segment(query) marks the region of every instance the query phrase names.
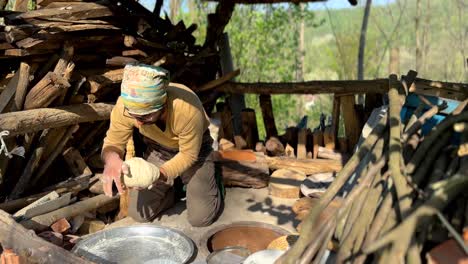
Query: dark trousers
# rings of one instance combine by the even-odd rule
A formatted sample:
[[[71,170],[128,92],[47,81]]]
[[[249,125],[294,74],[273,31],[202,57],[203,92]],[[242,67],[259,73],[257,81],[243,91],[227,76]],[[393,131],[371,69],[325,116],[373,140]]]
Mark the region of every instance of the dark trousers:
[[[215,220],[222,206],[222,201],[216,181],[215,176],[215,166],[212,157],[212,139],[208,130],[204,135],[202,146],[200,152],[199,157],[195,164],[186,171],[180,176],[182,181],[187,187],[186,192],[188,221],[193,226],[208,226]],[[128,215],[138,222],[144,222],[151,221],[163,211],[174,205],[175,201],[175,194],[173,186],[160,181],[158,181],[151,190],[130,190],[129,194]],[[170,149],[166,148],[147,138],[143,139],[147,147],[144,156],[147,161],[159,166],[177,154],[178,150]]]

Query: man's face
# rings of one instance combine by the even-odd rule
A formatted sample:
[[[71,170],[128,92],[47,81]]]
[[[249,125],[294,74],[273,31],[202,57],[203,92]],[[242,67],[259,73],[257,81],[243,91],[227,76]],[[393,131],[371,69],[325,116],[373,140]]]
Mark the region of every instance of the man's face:
[[[162,109],[156,112],[144,115],[140,115],[130,114],[129,112],[129,115],[137,121],[138,125],[144,125],[155,124],[161,116],[161,115],[163,111]]]

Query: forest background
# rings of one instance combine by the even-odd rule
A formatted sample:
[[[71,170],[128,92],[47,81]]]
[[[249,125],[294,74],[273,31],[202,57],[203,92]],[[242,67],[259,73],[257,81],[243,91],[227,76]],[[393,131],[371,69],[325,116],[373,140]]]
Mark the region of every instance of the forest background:
[[[468,7],[467,0],[359,0],[357,6],[351,6],[347,0],[331,0],[327,2],[303,4],[276,4],[236,5],[233,15],[225,30],[228,34],[235,69],[240,69],[241,73],[235,80],[241,82],[297,82],[313,80],[344,80],[386,78],[389,74],[390,60],[396,65],[396,71],[400,76],[412,69],[418,71],[418,77],[434,80],[457,82],[468,82]],[[312,129],[318,125],[320,113],[330,116],[332,105],[332,95],[273,95],[272,99],[275,118],[280,135],[289,126],[295,126],[304,115],[308,115],[308,127]],[[217,3],[198,0],[165,0],[163,9],[168,17],[175,23],[183,20],[186,25],[194,23],[198,25],[195,35],[199,44],[203,44],[206,32],[207,14],[214,12]],[[363,17],[366,4],[370,5],[363,61],[362,75],[358,76],[358,54]],[[260,138],[264,138],[265,132],[257,95],[245,95],[247,107],[255,109],[259,128]],[[154,6],[154,0],[139,0],[142,4],[150,9]]]

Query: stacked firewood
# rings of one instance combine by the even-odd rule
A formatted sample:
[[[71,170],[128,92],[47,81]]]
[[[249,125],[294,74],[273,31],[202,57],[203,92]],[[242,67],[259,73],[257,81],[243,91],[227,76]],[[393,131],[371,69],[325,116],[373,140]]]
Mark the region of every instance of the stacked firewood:
[[[446,104],[435,105],[421,97],[421,106],[417,108],[409,119],[402,122],[400,115],[405,96],[404,88],[410,87],[414,76],[409,76],[400,82],[394,74],[389,77],[389,112],[382,111],[371,131],[320,199],[304,198],[293,207],[302,221],[299,240],[281,259],[279,263],[320,263],[327,249],[335,250],[337,263],[362,263],[373,260],[379,263],[421,263],[421,258],[426,257],[433,263],[444,263],[445,259],[440,259],[438,247],[433,247],[445,241],[451,245],[440,245],[452,256],[466,256],[467,252],[466,244],[460,234],[465,232],[465,240],[468,224],[466,190],[468,186],[468,148],[468,121],[467,100],[461,101],[455,110],[451,109],[443,121],[433,127],[429,133],[423,135],[422,128],[427,121],[447,108]]]
[[[216,53],[195,44],[194,32],[196,25],[186,27],[182,21],[174,25],[169,19],[159,18],[159,12],[151,13],[134,1],[98,1],[94,2],[41,0],[37,1],[38,9],[26,12],[0,11],[4,24],[0,26],[0,139],[0,209],[12,214],[15,220],[23,226],[34,230],[50,241],[62,246],[75,239],[73,235],[90,233],[102,229],[104,225],[125,216],[124,207],[119,210],[119,197],[110,198],[103,195],[98,175],[103,169],[100,153],[104,136],[109,124],[108,120],[114,103],[119,95],[124,65],[139,62],[164,67],[171,72],[171,81],[180,81],[196,91],[199,87],[204,91],[217,84],[212,82],[218,69]]]

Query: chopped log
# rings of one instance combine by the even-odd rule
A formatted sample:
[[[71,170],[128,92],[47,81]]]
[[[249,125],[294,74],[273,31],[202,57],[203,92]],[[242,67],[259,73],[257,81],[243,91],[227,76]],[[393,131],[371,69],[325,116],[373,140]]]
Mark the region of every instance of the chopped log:
[[[332,93],[340,95],[346,94],[377,93],[385,94],[388,90],[388,83],[386,79],[378,79],[374,80],[359,80],[337,81],[315,81],[291,83],[261,83],[263,82],[253,83],[227,82],[222,85],[217,87],[216,90],[221,92],[230,93],[244,94],[248,93],[261,94],[309,94]]]
[[[88,77],[87,80],[89,84],[91,93],[96,93],[102,89],[103,88],[112,84],[120,83],[122,81],[123,75],[123,69],[118,69],[116,70],[110,70],[106,72],[101,75],[96,75]]]
[[[70,224],[67,220],[66,218],[61,218],[51,225],[51,229],[55,232],[60,233],[64,233],[70,230],[71,229],[71,225]]]
[[[8,130],[10,133],[9,137],[15,136],[19,134],[23,134],[43,130],[49,128],[61,127],[86,122],[90,122],[109,119],[113,106],[112,104],[102,103],[98,103],[94,104],[86,104],[66,106],[54,108],[48,108],[36,109],[19,112],[0,114],[0,131]]]
[[[45,107],[49,105],[57,98],[63,93],[64,89],[66,89],[71,86],[66,79],[62,77],[58,74],[53,72],[49,72],[44,78],[35,85],[27,95],[25,100],[24,109],[28,110],[33,109]]]
[[[361,128],[359,123],[356,117],[358,116],[355,107],[355,96],[343,96],[341,99],[342,109],[345,128],[345,134],[348,141],[348,145],[351,150],[357,144],[361,132]]]
[[[297,154],[297,158],[300,159],[306,159],[307,157],[307,149],[306,147],[307,143],[307,139],[308,129],[300,129],[298,135]]]
[[[83,158],[78,150],[72,147],[70,147],[63,152],[63,156],[72,173],[75,177],[82,175],[92,175],[92,173],[88,166],[86,164]]]
[[[271,99],[271,95],[267,94],[267,95],[263,94],[259,96],[260,105],[262,110],[262,114],[266,132],[266,138],[277,137],[278,133],[275,122],[272,105]]]
[[[224,138],[221,138],[219,142],[219,150],[223,151],[226,150],[234,149],[235,147],[234,143],[233,143],[230,141]]]
[[[34,217],[31,219],[19,222],[20,224],[29,229],[32,229],[36,231],[41,231],[46,229],[53,223],[59,219],[64,218],[68,218],[90,211],[94,210],[114,200],[118,199],[118,196],[110,197],[103,195],[100,195],[93,197],[54,211],[46,214]]]
[[[266,148],[269,154],[273,156],[279,156],[284,155],[285,151],[284,147],[280,140],[276,137],[271,137],[266,143]]]
[[[257,153],[246,150],[233,150],[229,151],[220,151],[215,153],[215,160],[220,165],[225,186],[234,186],[254,188],[263,188],[268,186],[269,174],[268,164],[267,164],[263,153]]]
[[[20,74],[18,84],[16,89],[15,98],[15,110],[19,111],[23,110],[23,107],[27,92],[28,84],[29,86],[30,76],[30,71],[31,67],[27,63],[21,62],[19,70]]]
[[[71,61],[74,54],[74,48],[69,42],[65,42],[64,46],[59,59],[55,67],[53,72],[58,75],[64,77],[64,75],[68,66]]]
[[[3,249],[11,249],[19,255],[24,256],[30,263],[91,263],[57,246],[47,242],[37,236],[22,226],[16,223],[12,217],[3,211],[0,211],[0,242]]]
[[[287,157],[266,157],[268,165],[271,169],[288,169],[286,168],[294,169],[302,171],[307,175],[311,175],[316,173],[329,172],[339,172],[342,168],[342,163],[338,161],[330,160],[319,160],[321,159],[303,160],[295,159]]]
[[[246,143],[246,148],[250,149],[254,149],[256,142],[258,142],[259,138],[257,124],[256,119],[255,110],[251,109],[243,109],[241,113],[242,125],[242,137],[245,139]]]
[[[316,159],[317,159],[318,155],[318,151],[319,147],[324,145],[323,142],[324,141],[323,136],[323,132],[319,130],[315,131],[314,131],[312,135],[313,137],[313,158]]]
[[[269,191],[270,195],[281,198],[293,198],[298,199],[301,195],[300,186],[306,177],[305,173],[301,171],[294,170],[288,169],[280,169],[273,172],[270,177],[269,187]]]

